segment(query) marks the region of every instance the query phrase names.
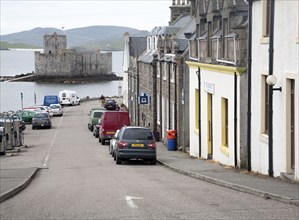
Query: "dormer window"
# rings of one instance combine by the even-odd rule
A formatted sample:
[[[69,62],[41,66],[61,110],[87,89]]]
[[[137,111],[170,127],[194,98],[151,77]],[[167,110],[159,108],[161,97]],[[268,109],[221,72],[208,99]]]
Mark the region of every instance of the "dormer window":
[[[217,61],[230,64],[236,65],[237,63],[237,40],[236,40],[238,36],[235,32],[231,32],[231,33],[225,36],[224,37],[225,45],[226,45],[224,49],[224,57],[222,58],[218,57],[217,60]]]

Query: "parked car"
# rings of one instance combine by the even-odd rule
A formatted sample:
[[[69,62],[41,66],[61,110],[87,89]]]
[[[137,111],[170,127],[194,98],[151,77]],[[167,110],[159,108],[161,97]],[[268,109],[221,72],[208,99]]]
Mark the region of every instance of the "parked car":
[[[93,126],[93,131],[92,131],[95,138],[98,138],[99,136],[99,128],[101,123],[101,119],[102,118],[98,119],[98,123]]]
[[[61,105],[80,105],[80,99],[77,95],[75,91],[68,90],[64,90],[59,92],[59,100]]]
[[[100,141],[103,146],[107,140],[108,141],[112,138],[116,131],[117,130],[124,126],[128,126],[130,125],[130,121],[129,114],[127,111],[107,111],[105,112],[104,112],[102,117],[101,119],[101,123],[99,126],[99,143]]]
[[[98,121],[102,116],[104,111],[105,113],[106,109],[102,108],[94,108],[96,109],[91,109],[89,113],[88,128],[91,131],[95,130],[94,129],[94,127],[97,123],[98,125]]]
[[[36,113],[36,111],[30,110],[24,110],[20,112],[20,116],[25,123],[30,123],[30,124],[32,123],[32,119],[33,117]]]
[[[118,136],[119,130],[119,128],[115,133],[111,140],[110,139],[109,149],[109,153],[110,153],[113,158],[114,156],[116,147],[115,143],[116,145],[116,140]]]
[[[105,109],[110,110],[116,110],[117,109],[117,105],[116,101],[112,99],[107,99],[109,100],[106,100],[104,105]]]
[[[39,128],[49,128],[49,130],[52,126],[52,123],[50,115],[46,112],[38,112],[33,116],[32,121],[32,129]]]
[[[62,106],[59,104],[50,104],[49,108],[50,107],[51,108],[53,112],[53,116],[62,116],[64,113]]]
[[[53,117],[53,112],[51,108],[47,106],[36,106],[38,112],[46,112],[51,116],[49,117]]]
[[[143,127],[127,126],[123,126],[120,130],[116,140],[116,147],[114,157],[116,164],[120,164],[124,160],[137,159],[141,159],[152,162],[150,164],[156,164],[156,145],[154,135],[152,131],[148,128]]]

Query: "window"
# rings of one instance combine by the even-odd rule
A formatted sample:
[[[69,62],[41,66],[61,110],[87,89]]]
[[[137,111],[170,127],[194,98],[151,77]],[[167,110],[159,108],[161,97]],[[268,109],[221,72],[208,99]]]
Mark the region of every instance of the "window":
[[[164,62],[164,69],[163,73],[164,71],[163,78],[165,80],[166,80],[167,74],[167,64],[168,63]]]
[[[198,51],[199,51],[198,46],[198,40],[196,39],[191,40],[187,41],[189,42],[189,58],[192,60],[198,61],[199,60]]]
[[[158,94],[157,99],[157,123],[160,124],[160,107],[161,109],[160,104],[160,97]]]
[[[222,146],[228,147],[228,100],[229,99],[223,98],[221,100],[221,111],[222,115],[221,124],[221,129],[222,133],[221,138],[222,142]]]
[[[195,107],[195,118],[194,116],[195,120],[195,129],[199,129],[199,116],[198,118],[199,114],[199,101],[198,103],[199,99],[199,89],[195,89],[195,101],[194,99]]]
[[[266,0],[264,1],[263,2],[263,37],[269,38],[267,37],[269,37],[270,25],[270,1],[272,0]]]
[[[175,78],[175,72],[176,64],[175,66],[173,62],[171,65],[171,81],[174,82]]]
[[[147,40],[147,51],[149,52],[151,49],[151,37],[148,37]]]
[[[171,104],[172,108],[171,115],[171,128],[174,129],[175,127],[175,123],[174,125],[175,121],[174,119],[175,117],[175,105],[173,101]]]
[[[268,117],[269,103],[268,86],[266,82],[266,79],[267,75],[262,75],[262,97],[262,126],[261,130],[263,134],[268,134]]]

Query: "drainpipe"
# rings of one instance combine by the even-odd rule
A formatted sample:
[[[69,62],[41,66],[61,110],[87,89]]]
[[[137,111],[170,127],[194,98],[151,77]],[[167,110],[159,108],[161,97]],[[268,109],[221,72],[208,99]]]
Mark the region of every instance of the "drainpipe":
[[[172,63],[174,64],[174,84],[175,88],[174,95],[174,109],[175,107],[174,112],[174,131],[175,129],[178,134],[177,127],[177,66],[176,62]],[[176,138],[176,141],[178,141],[178,138]],[[176,145],[177,147],[177,144]]]
[[[162,73],[162,63],[160,60],[159,64],[160,62],[160,95],[159,93],[160,97],[160,101],[159,99],[160,105],[159,103],[160,107],[160,110],[159,108],[160,114],[159,113],[160,117],[160,137],[162,141],[162,132],[165,132],[163,131],[162,130],[162,125],[163,121],[161,120],[164,120],[162,116],[162,109],[164,112],[164,106],[162,106],[162,92],[163,94],[162,86],[162,82],[163,78]]]
[[[199,149],[199,159],[201,156],[201,71],[200,67],[198,67],[198,71],[196,73],[198,77],[198,133]]]
[[[137,97],[136,101],[137,111],[137,125],[140,126],[140,116],[139,101],[139,67],[140,61],[137,61],[137,81],[136,79],[137,83]]]
[[[237,94],[238,96],[237,89],[237,75],[235,71],[234,73],[234,164],[236,168],[237,166],[237,152],[238,154],[237,149],[238,151],[237,146]]]
[[[249,7],[248,18],[248,49],[247,56],[248,60],[247,77],[247,90],[248,88],[247,95],[247,103],[248,101],[247,110],[247,169],[250,173],[251,169],[251,94],[252,86],[251,88],[252,82],[251,83],[252,65],[252,1],[254,0],[248,0]]]
[[[268,173],[270,177],[273,177],[273,85],[269,85],[268,87],[269,91],[269,110],[268,114],[269,120],[268,119],[269,127],[268,142],[268,146],[269,168]],[[272,0],[270,2],[270,18],[269,47],[269,76],[274,74],[273,73],[273,61],[274,49],[273,45],[274,41],[274,10],[275,2],[276,1]]]
[[[154,111],[153,118],[153,130],[155,133],[156,136],[157,128],[157,56],[155,53],[153,56],[152,69],[153,67],[153,113]]]
[[[170,75],[171,77],[170,71],[170,67],[171,63],[169,60],[168,65],[168,130],[172,129],[171,128],[171,119],[170,121],[171,116],[170,118],[171,110],[170,112],[171,106],[170,107],[171,103],[170,100],[171,90],[170,92],[171,88],[170,85],[171,87],[170,80],[171,82]]]

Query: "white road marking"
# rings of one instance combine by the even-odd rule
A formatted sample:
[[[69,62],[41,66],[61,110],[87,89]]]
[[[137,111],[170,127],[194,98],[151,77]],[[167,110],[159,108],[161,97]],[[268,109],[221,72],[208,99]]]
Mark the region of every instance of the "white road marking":
[[[46,155],[44,160],[43,163],[43,167],[45,167],[49,164],[48,163],[50,157],[50,154],[52,150],[53,145],[54,147],[54,142],[55,140],[59,129],[63,118],[63,116],[61,116],[59,123],[54,135],[49,148],[47,155]]]
[[[125,199],[127,203],[127,205],[131,208],[138,208],[138,206],[134,203],[133,199],[143,199],[141,197],[137,197],[131,196],[126,195]]]

